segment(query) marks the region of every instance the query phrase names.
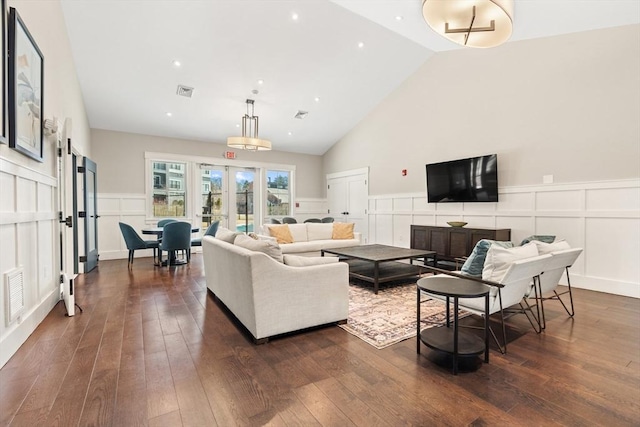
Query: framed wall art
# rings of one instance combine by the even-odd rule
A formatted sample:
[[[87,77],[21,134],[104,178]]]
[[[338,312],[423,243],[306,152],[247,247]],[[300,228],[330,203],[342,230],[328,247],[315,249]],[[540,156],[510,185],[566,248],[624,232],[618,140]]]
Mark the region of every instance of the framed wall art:
[[[0,63],[0,73],[2,76],[2,81],[0,89],[0,143],[7,143],[8,139],[8,133],[7,88],[8,84],[7,65],[7,17],[6,0],[0,0],[0,48],[2,52]]]
[[[9,120],[9,146],[27,156],[41,162],[43,161],[43,106],[44,58],[42,53],[15,8],[10,8],[8,32],[9,52],[9,82],[8,86]]]

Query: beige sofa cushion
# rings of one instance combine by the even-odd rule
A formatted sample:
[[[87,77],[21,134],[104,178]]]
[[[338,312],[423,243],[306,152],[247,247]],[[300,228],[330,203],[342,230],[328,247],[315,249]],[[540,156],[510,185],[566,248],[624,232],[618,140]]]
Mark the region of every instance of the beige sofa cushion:
[[[283,256],[282,251],[279,245],[270,241],[262,240],[256,240],[250,237],[243,234],[239,234],[235,239],[234,244],[236,245],[250,250],[262,252],[268,255],[279,262],[283,262]]]
[[[290,232],[294,242],[304,242],[308,241],[307,226],[305,222],[300,224],[288,224]]]
[[[306,223],[307,231],[308,241],[321,240],[328,240],[332,239],[333,233],[333,223]]]
[[[343,240],[339,239],[333,239],[329,240],[318,240],[281,245],[281,247],[283,254],[316,252],[318,253],[323,249],[332,249],[360,245],[360,240],[356,239]]]
[[[218,227],[217,232],[216,230],[215,238],[222,240],[228,243],[233,243],[235,238],[240,233],[235,232],[223,227]]]
[[[311,257],[291,255],[283,255],[284,263],[285,264],[290,266],[299,267],[327,264],[339,262],[338,257]]]

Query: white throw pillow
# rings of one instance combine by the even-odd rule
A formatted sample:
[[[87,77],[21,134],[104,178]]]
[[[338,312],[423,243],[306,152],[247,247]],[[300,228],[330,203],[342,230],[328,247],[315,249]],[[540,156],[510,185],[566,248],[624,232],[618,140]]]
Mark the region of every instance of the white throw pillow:
[[[307,224],[302,223],[300,224],[288,224],[290,233],[293,239],[293,242],[304,242],[308,241],[307,230]]]
[[[321,240],[331,240],[333,231],[333,223],[306,223],[307,229],[308,241]]]
[[[321,257],[309,257],[292,255],[284,254],[284,264],[296,267],[300,267],[318,265],[326,264],[335,263],[339,262],[339,258],[331,256]]]
[[[500,283],[511,264],[515,261],[538,256],[538,251],[535,243],[531,242],[522,246],[510,248],[504,248],[497,245],[491,245],[487,253],[482,274],[482,279]]]
[[[538,251],[540,255],[548,254],[554,252],[569,249],[571,249],[570,245],[564,240],[558,241],[551,243],[546,243],[539,241],[534,240],[532,241],[537,247]]]
[[[215,237],[228,243],[234,243],[234,240],[238,234],[237,232],[233,232],[230,230],[226,228],[222,227],[218,227]]]
[[[262,252],[268,255],[277,261],[283,263],[283,256],[282,251],[279,245],[270,241],[262,240],[256,240],[250,237],[243,234],[239,234],[235,239],[234,244],[241,247],[254,251]]]

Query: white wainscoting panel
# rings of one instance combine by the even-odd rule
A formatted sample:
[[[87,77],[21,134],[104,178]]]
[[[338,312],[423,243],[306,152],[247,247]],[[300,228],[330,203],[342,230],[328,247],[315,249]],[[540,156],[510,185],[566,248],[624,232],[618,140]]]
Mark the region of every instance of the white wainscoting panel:
[[[448,221],[465,221],[469,223],[468,227],[493,228],[511,228],[511,241],[518,244],[526,237],[535,234],[552,234],[567,241],[572,247],[582,247],[584,252],[571,269],[572,285],[576,287],[640,298],[640,206],[640,179],[628,180],[499,188],[499,203],[451,203],[427,204],[425,194],[393,194],[370,196],[370,243],[391,244],[408,248],[410,224],[447,226]]]
[[[129,224],[147,241],[156,237],[143,235],[141,229],[155,225],[147,222],[145,207],[145,194],[97,193],[98,212],[101,218],[98,222],[98,249],[101,260],[120,259],[127,259],[128,251],[119,227],[119,222]],[[134,257],[153,257],[153,250],[137,250]]]
[[[563,191],[554,191],[536,192],[536,210],[541,212],[548,211],[581,211],[583,207],[583,191],[575,190],[567,190]]]
[[[447,226],[447,221],[467,221],[470,227],[497,228],[511,228],[513,242],[519,244],[525,237],[535,234],[554,234],[559,239],[565,239],[574,247],[584,247],[584,252],[571,269],[572,286],[640,298],[640,185],[640,179],[605,182],[562,184],[500,188],[499,203],[454,203],[428,204],[423,193],[379,195],[369,197],[369,243],[374,243],[410,247],[410,224]],[[143,194],[98,194],[99,202],[104,209],[100,211],[100,259],[126,258],[127,250],[117,225],[119,220],[128,223],[138,230],[146,226]],[[301,206],[295,210],[298,220],[325,216],[327,201],[323,199],[297,199]]]
[[[156,239],[151,235],[142,235],[141,229],[156,225],[147,220],[145,206],[145,194],[107,193],[97,193],[98,210],[100,217],[98,224],[98,230],[99,236],[98,240],[100,260],[127,259],[128,251],[120,230],[118,223],[123,222],[130,225],[146,240]],[[299,207],[295,209],[295,217],[300,223],[308,218],[322,218],[327,216],[327,199],[303,198],[298,198]],[[152,250],[137,250],[134,257],[149,257],[153,256]],[[196,248],[195,253],[200,249]]]
[[[0,158],[0,254],[0,276],[7,272],[21,267],[24,271],[23,281],[24,287],[24,311],[11,323],[0,322],[0,367],[6,363],[51,310],[59,298],[57,291],[59,273],[57,239],[57,214],[55,210],[56,178],[45,174],[8,159]],[[4,319],[6,307],[4,303],[0,305],[0,318]],[[4,287],[0,287],[0,301],[5,301],[6,297]]]

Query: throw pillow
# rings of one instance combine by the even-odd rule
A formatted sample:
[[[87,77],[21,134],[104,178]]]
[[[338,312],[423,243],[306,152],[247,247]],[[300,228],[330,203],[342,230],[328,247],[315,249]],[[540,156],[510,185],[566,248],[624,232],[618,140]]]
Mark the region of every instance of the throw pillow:
[[[340,240],[347,239],[354,239],[354,223],[343,223],[335,222],[331,225],[333,225],[332,239]]]
[[[233,244],[236,237],[239,233],[235,232],[223,227],[218,227],[218,229],[216,232],[215,237],[228,243],[232,243]]]
[[[487,252],[492,245],[498,245],[504,248],[512,248],[514,243],[506,241],[497,241],[485,239],[481,239],[475,246],[473,250],[461,268],[461,273],[466,275],[478,277],[482,277]]]
[[[309,241],[320,240],[331,240],[333,235],[333,223],[307,223],[307,233]]]
[[[482,275],[482,279],[497,282],[501,282],[510,266],[515,261],[538,256],[538,251],[536,246],[533,242],[525,245],[511,248],[504,248],[497,245],[491,245],[487,253]]]
[[[268,227],[271,236],[276,238],[277,243],[281,244],[286,243],[293,243],[293,238],[291,234],[289,229],[289,225],[285,224],[283,225],[271,225]]]
[[[288,224],[289,230],[293,240],[293,242],[304,242],[308,241],[307,232],[307,224],[302,223],[300,224]]]
[[[280,247],[277,243],[273,243],[269,241],[261,240],[255,240],[250,237],[243,234],[239,234],[236,238],[234,242],[235,245],[254,251],[260,252],[264,253],[279,262],[283,263],[283,256],[282,251]]]
[[[532,241],[540,241],[546,243],[550,243],[554,242],[556,236],[554,235],[531,235],[523,240],[520,245],[521,246],[526,244]]]
[[[338,257],[327,256],[325,257],[309,257],[292,255],[284,254],[284,264],[296,267],[300,267],[318,265],[334,263],[340,262],[339,261]]]
[[[559,241],[551,243],[546,243],[539,241],[534,240],[533,242],[537,247],[538,251],[540,255],[547,254],[558,251],[569,249],[571,248],[569,244],[564,240]]]

